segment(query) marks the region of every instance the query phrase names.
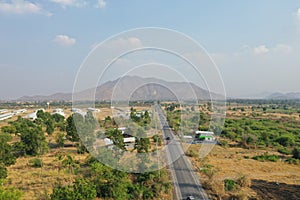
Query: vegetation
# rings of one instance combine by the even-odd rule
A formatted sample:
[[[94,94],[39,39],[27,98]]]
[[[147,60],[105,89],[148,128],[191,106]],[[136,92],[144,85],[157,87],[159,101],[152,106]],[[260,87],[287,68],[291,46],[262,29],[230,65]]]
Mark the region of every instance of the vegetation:
[[[229,179],[225,179],[224,181],[224,185],[225,191],[233,191],[237,189],[237,184],[235,180]]]
[[[23,194],[22,192],[14,188],[3,188],[3,186],[0,186],[0,199],[3,200],[20,200]]]
[[[50,195],[51,199],[52,200],[92,200],[96,198],[96,186],[91,182],[85,179],[76,179],[72,185],[69,185],[63,186],[59,183],[58,183],[54,186],[52,194]]]
[[[265,154],[257,156],[254,156],[252,159],[260,161],[268,161],[277,162],[279,158],[278,155],[273,155],[275,154],[271,155],[270,155],[266,153]]]
[[[147,110],[143,112],[144,111],[140,112],[136,112],[138,111],[132,107],[131,108],[130,119],[140,125],[140,126],[144,127],[150,124],[151,120],[150,114],[149,113]]]

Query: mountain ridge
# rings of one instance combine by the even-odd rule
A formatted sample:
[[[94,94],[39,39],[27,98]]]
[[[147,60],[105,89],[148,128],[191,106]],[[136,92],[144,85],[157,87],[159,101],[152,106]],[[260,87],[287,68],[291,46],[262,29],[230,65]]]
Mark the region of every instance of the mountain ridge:
[[[214,93],[210,93],[206,90],[200,87],[193,83],[185,82],[167,81],[155,78],[144,78],[137,76],[125,76],[115,80],[106,82],[99,86],[82,91],[75,95],[83,100],[88,95],[95,92],[95,100],[101,101],[105,101],[113,99],[118,100],[122,100],[128,98],[128,94],[131,94],[131,101],[140,100],[151,100],[155,99],[164,100],[173,100],[180,99],[184,100],[201,99],[210,99],[210,95],[214,98],[220,97],[221,95]],[[72,100],[72,93],[56,93],[49,95],[44,95],[24,96],[17,99],[17,101],[68,101]]]

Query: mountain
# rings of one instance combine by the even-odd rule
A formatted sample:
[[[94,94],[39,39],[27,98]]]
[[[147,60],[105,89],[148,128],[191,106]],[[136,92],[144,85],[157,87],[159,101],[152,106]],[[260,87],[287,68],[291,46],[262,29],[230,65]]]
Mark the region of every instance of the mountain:
[[[286,100],[295,99],[300,99],[300,92],[291,92],[289,93],[273,93],[266,98],[269,99],[285,99],[283,100],[288,99]]]
[[[210,95],[215,98],[221,97],[215,93],[210,93],[206,90],[201,88],[193,83],[183,82],[170,82],[159,79],[153,78],[144,78],[136,76],[126,76],[121,78],[111,81],[106,82],[95,89],[91,89],[85,90],[75,94],[76,99],[86,100],[86,97],[90,95],[95,93],[95,99],[101,101],[114,99],[115,100],[125,100],[129,98],[131,101],[142,100],[153,100],[157,99],[162,100],[174,100],[178,99],[187,100],[200,99],[210,99]],[[36,96],[24,96],[18,99],[18,101],[69,101],[73,98],[71,93],[57,93],[48,96],[44,96],[40,95]]]

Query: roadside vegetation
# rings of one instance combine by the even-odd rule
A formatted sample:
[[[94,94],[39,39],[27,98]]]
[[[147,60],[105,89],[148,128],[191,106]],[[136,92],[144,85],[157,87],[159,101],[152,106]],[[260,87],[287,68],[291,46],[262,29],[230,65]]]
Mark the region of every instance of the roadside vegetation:
[[[227,105],[227,114],[222,132],[218,140],[218,144],[206,158],[199,160],[198,153],[201,144],[191,145],[187,153],[198,172],[201,177],[202,184],[212,199],[264,199],[264,195],[277,199],[283,199],[291,196],[295,199],[300,198],[299,190],[300,186],[299,180],[300,176],[299,172],[300,168],[300,101],[296,100],[230,100]],[[209,126],[214,130],[213,121],[210,125],[211,109],[211,105],[203,101],[198,108],[189,106],[180,106],[175,103],[167,103],[163,105],[167,114],[170,125],[175,131],[179,131],[181,123],[198,122],[198,127],[192,130],[186,130],[182,129],[180,133],[192,135],[195,130],[207,131]],[[198,117],[193,116],[184,122],[180,121],[191,114],[193,109],[198,111]],[[272,189],[277,187],[281,194]]]
[[[115,145],[122,149],[126,149],[123,140],[123,136],[120,131],[114,118],[107,116],[95,119],[93,113],[87,112],[85,116],[77,113],[69,115],[66,119],[62,116],[57,114],[52,114],[39,110],[36,119],[32,121],[21,117],[1,124],[0,128],[0,200],[36,199],[70,200],[115,199],[172,199],[172,189],[167,169],[139,174],[122,172],[111,168],[101,163],[89,155],[89,149],[82,144],[88,144],[92,148],[98,136],[99,127],[105,130],[105,135],[112,140]],[[136,136],[136,142],[133,150],[139,153],[147,152],[151,150],[151,144],[156,143],[160,146],[162,142],[160,135],[154,135],[147,139],[145,130],[151,129],[153,125],[148,111],[140,112],[132,108],[131,117],[134,123],[143,127]],[[147,164],[145,158],[141,157],[141,164]],[[13,107],[18,105],[9,105]]]

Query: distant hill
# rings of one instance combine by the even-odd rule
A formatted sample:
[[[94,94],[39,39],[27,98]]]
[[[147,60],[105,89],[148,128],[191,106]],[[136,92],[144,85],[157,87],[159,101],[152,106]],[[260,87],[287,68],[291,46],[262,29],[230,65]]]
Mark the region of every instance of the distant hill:
[[[300,92],[293,92],[289,93],[272,93],[271,95],[267,96],[267,99],[288,99],[286,100],[295,99],[300,99]]]
[[[100,101],[113,99],[118,100],[123,100],[128,98],[128,95],[130,95],[130,100],[134,101],[139,100],[153,100],[157,99],[162,100],[176,100],[177,96],[183,100],[189,100],[194,99],[194,95],[198,99],[202,100],[206,99],[210,99],[210,95],[215,98],[221,97],[220,95],[213,93],[210,94],[207,90],[201,88],[193,83],[181,82],[170,82],[159,79],[153,78],[144,78],[136,76],[126,76],[116,80],[107,82],[101,85],[96,88],[95,99]],[[18,99],[18,101],[69,101],[73,98],[71,93],[57,93],[47,96],[38,95],[36,96],[24,96]],[[86,100],[85,97],[95,91],[92,88],[87,90],[83,91],[76,94],[77,97],[83,100]],[[137,86],[142,86],[138,88]]]

